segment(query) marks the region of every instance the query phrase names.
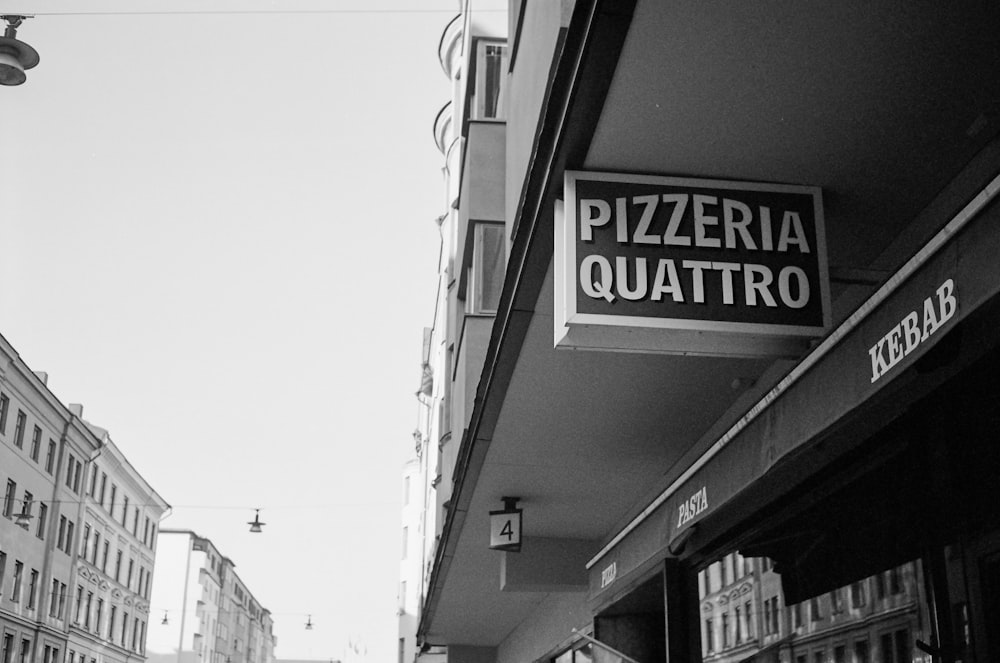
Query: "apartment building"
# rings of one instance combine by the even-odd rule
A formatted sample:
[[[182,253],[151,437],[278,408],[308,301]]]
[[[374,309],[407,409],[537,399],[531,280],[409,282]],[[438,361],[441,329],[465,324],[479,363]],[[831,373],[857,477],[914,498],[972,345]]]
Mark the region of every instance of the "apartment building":
[[[82,502],[76,565],[76,582],[71,588],[71,616],[66,663],[126,663],[145,656],[145,641],[151,618],[150,603],[152,576],[155,567],[157,527],[169,506],[131,465],[104,429],[88,423],[90,429],[101,441],[101,452],[92,457],[85,470],[85,485],[81,486]]]
[[[189,530],[161,529],[158,540],[158,561],[153,581],[152,601],[160,618],[148,637],[148,658],[155,663],[192,663],[200,661],[215,663],[274,663],[274,648],[276,644],[271,613],[260,604],[236,573],[233,561],[223,555],[210,540]]]
[[[154,567],[156,527],[169,506],[128,462],[106,431],[84,421],[81,404],[63,405],[47,387],[47,374],[30,370],[12,346],[0,336],[0,465],[5,483],[3,516],[0,520],[0,621],[3,637],[0,659],[5,663],[107,663],[142,660],[148,608],[149,578]],[[126,573],[121,561],[122,555],[133,568]],[[100,484],[101,500],[95,501]]]
[[[504,73],[507,62],[506,19],[501,13],[469,11],[462,12],[444,26],[437,51],[443,74],[452,82],[452,93],[433,122],[433,138],[443,158],[441,213],[434,221],[441,236],[437,290],[432,326],[424,330],[418,389],[418,421],[413,435],[414,454],[403,469],[402,553],[400,567],[398,661],[420,660],[430,663],[445,660],[444,648],[418,641],[417,630],[436,551],[451,498],[462,433],[483,364],[502,284],[506,250],[503,195],[505,122]]]
[[[440,294],[421,373],[418,470],[428,507],[417,539],[425,548],[414,646],[401,629],[400,659],[440,656],[454,663],[718,660],[867,661],[995,660],[999,657],[1000,551],[996,444],[998,373],[1000,133],[995,101],[1000,95],[1000,9],[989,5],[777,3],[727,4],[641,0],[509,1],[505,27],[466,0],[437,45],[454,93],[433,126],[445,163]],[[698,581],[744,559],[707,591]]]

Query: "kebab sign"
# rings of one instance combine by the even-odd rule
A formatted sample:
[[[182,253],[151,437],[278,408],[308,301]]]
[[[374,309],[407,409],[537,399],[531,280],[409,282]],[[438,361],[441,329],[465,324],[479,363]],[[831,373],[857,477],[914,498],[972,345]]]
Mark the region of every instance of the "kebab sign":
[[[556,206],[555,259],[556,347],[695,354],[744,356],[797,354],[811,337],[822,335],[829,324],[829,291],[820,189],[815,187],[621,174],[566,171],[564,203]]]

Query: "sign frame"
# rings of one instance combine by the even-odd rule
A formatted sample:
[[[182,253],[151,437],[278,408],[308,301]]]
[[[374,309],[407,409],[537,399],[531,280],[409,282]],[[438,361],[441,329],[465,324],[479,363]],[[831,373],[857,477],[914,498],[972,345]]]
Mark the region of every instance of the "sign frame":
[[[832,318],[825,232],[821,188],[813,186],[616,173],[566,170],[564,176],[564,201],[557,201],[555,210],[554,283],[554,342],[556,348],[608,350],[717,356],[797,356],[808,348],[811,339],[824,335],[830,327]],[[580,181],[656,185],[725,191],[806,195],[811,197],[815,237],[816,271],[822,323],[816,325],[780,324],[687,318],[597,314],[579,311],[577,269],[578,200],[576,183]]]
[[[523,539],[523,509],[508,509],[489,512],[490,520],[490,549],[509,552],[520,552]],[[511,530],[509,534],[503,533],[509,526]],[[502,540],[504,536],[508,537],[506,542]]]

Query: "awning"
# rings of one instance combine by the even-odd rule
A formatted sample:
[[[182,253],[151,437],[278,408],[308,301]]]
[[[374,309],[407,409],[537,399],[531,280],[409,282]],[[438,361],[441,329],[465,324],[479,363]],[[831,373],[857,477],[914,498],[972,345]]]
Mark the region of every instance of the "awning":
[[[999,175],[848,319],[834,331],[751,410],[629,524],[589,563],[591,598],[597,598],[654,558],[704,547],[727,529],[753,518],[763,506],[775,501],[892,421],[909,405],[950,375],[946,369],[922,386],[898,379],[916,368],[931,370],[947,364],[959,353],[955,342],[942,343],[958,325],[991,301],[1000,291],[1000,208],[994,200],[1000,186]],[[851,416],[873,403],[862,418]]]

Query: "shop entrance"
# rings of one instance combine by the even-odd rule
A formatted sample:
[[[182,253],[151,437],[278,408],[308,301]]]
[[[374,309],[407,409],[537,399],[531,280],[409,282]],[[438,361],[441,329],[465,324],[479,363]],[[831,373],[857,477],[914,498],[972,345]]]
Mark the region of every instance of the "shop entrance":
[[[666,656],[666,615],[664,597],[664,581],[661,573],[657,573],[596,616],[594,620],[594,632],[597,639],[641,663],[664,661]]]

